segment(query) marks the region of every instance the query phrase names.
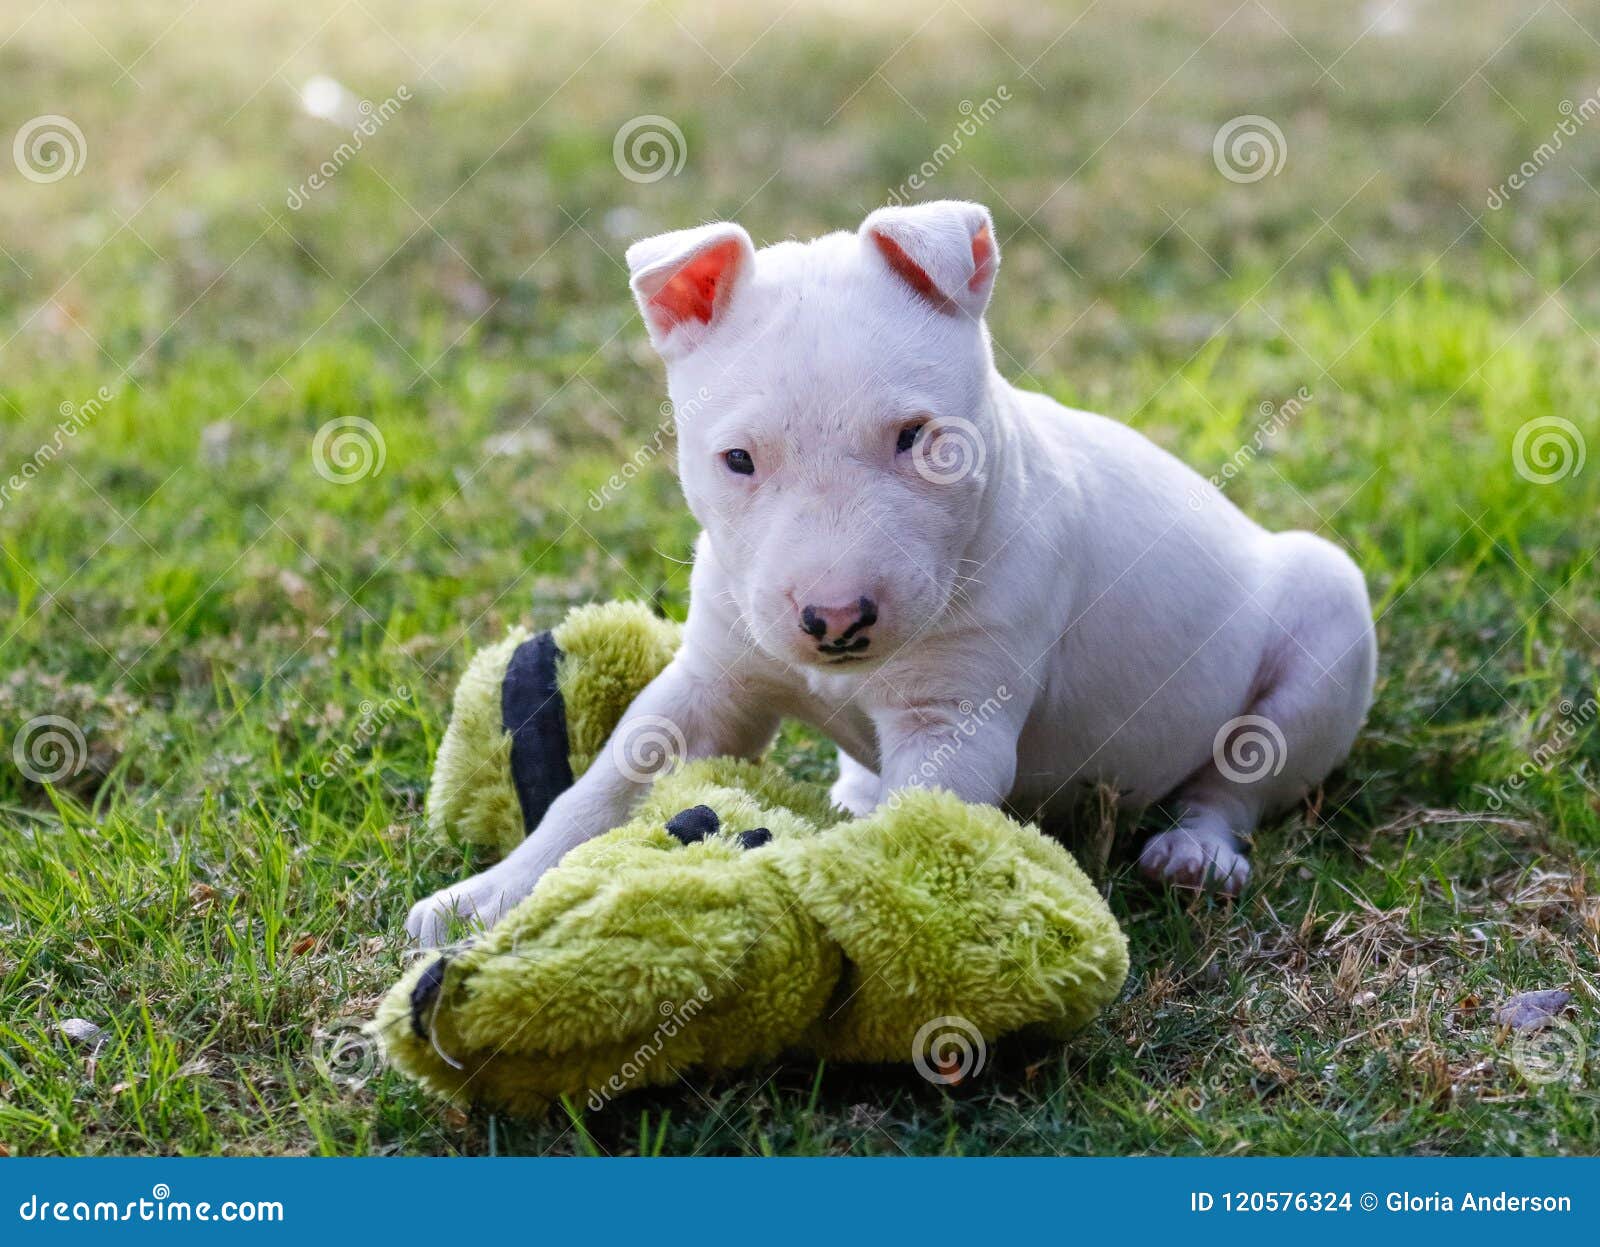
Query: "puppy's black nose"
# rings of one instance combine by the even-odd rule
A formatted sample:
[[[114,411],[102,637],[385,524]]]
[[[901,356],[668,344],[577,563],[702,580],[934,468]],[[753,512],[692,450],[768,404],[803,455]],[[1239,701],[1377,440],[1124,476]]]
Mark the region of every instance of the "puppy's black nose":
[[[866,648],[869,639],[863,633],[878,621],[878,610],[875,602],[871,597],[861,596],[855,603],[845,606],[805,605],[800,612],[800,628],[819,643],[819,648],[828,653],[847,653]]]

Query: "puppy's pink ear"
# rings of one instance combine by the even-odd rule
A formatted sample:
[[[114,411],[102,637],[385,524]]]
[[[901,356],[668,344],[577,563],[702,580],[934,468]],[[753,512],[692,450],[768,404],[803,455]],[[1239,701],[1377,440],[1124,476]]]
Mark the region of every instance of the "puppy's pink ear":
[[[631,273],[630,284],[646,323],[653,344],[663,356],[682,354],[699,345],[724,312],[753,267],[754,249],[746,230],[733,223],[717,223],[643,239],[629,247],[626,258]]]
[[[980,317],[989,301],[1000,259],[990,212],[980,204],[960,201],[939,201],[926,204],[878,209],[866,218],[858,233],[887,265],[914,293],[945,312]]]

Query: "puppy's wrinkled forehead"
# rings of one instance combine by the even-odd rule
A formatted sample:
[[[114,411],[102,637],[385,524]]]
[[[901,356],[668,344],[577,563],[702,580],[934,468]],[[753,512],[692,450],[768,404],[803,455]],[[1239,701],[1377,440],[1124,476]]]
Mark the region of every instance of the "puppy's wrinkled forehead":
[[[974,359],[975,325],[932,306],[911,290],[852,234],[840,233],[806,243],[783,243],[757,252],[750,286],[737,306],[732,307],[723,333],[685,363],[683,374],[691,389],[728,392],[730,403],[768,403],[788,427],[847,422],[857,412],[889,404],[913,412],[963,402]]]
[[[981,321],[1000,260],[988,211],[976,204],[946,202],[873,212],[855,233],[833,233],[806,243],[784,242],[756,251],[743,228],[724,222],[646,240],[629,249],[630,280],[652,340],[669,365],[669,384],[680,409],[697,394],[724,401],[781,403],[790,419],[846,419],[861,407],[968,404],[989,352]]]

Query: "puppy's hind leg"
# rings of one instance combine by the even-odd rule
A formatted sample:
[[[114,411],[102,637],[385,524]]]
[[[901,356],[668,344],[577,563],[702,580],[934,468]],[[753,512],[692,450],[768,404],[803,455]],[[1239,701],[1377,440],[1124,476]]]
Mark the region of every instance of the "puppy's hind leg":
[[[1209,764],[1177,790],[1181,811],[1175,826],[1151,836],[1141,851],[1139,863],[1142,873],[1176,887],[1217,892],[1231,897],[1240,894],[1251,873],[1244,841],[1260,817],[1260,804],[1237,792],[1213,764]]]
[[[1278,634],[1263,658],[1254,696],[1241,715],[1220,726],[1213,743],[1213,758],[1174,793],[1181,810],[1175,826],[1150,838],[1140,856],[1141,870],[1176,886],[1209,889],[1236,896],[1250,877],[1245,843],[1261,818],[1289,807],[1322,780],[1346,757],[1371,701],[1377,650],[1365,585],[1357,568],[1337,547],[1309,534],[1294,532],[1277,535],[1275,573],[1258,597]]]

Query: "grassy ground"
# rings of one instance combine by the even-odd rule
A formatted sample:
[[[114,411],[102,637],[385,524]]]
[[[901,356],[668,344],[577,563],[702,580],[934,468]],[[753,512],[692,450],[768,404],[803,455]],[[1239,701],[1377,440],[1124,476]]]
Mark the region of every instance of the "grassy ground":
[[[272,4],[47,3],[0,17],[0,139],[39,115],[66,114],[84,135],[82,171],[50,182],[0,170],[0,466],[27,477],[0,498],[0,1139],[12,1154],[70,1152],[1592,1152],[1600,1148],[1597,666],[1600,662],[1599,121],[1580,106],[1600,89],[1600,8],[1591,3],[1189,3],[891,6],[868,18],[804,7],[653,3],[592,14],[472,0],[416,6],[355,0],[300,17]],[[1127,837],[1078,836],[1131,937],[1135,970],[1123,1000],[1065,1049],[1001,1045],[983,1078],[951,1097],[904,1072],[781,1065],[531,1125],[441,1109],[348,1042],[401,963],[407,903],[463,872],[462,850],[420,834],[420,804],[451,687],[471,651],[518,618],[550,623],[572,603],[626,593],[684,610],[691,527],[663,461],[596,512],[586,498],[656,431],[661,384],[626,294],[621,249],[638,234],[736,214],[760,241],[853,225],[926,161],[938,166],[923,194],[982,198],[994,208],[1006,257],[991,321],[1012,378],[1125,420],[1211,474],[1272,527],[1312,527],[1342,542],[1366,570],[1380,617],[1379,699],[1353,759],[1304,810],[1260,836],[1254,889],[1239,905],[1183,904],[1134,880]],[[684,134],[682,171],[648,183],[619,175],[612,136],[639,113],[669,116]],[[1511,994],[1548,987],[1575,994],[1544,1055],[1568,1060],[1553,1080],[1493,1019]],[[1283,168],[1252,183],[1221,176],[1212,136],[1242,114],[1267,116],[1283,134]],[[350,126],[306,115],[298,93],[318,73],[391,110],[353,158],[334,157]],[[382,467],[343,485],[314,470],[317,430],[344,416],[373,422]],[[798,770],[826,774],[829,749],[793,732],[783,745]],[[1567,458],[1541,459],[1528,442],[1554,416]],[[1526,160],[1532,178],[1488,202]],[[329,185],[299,190],[329,160]]]

